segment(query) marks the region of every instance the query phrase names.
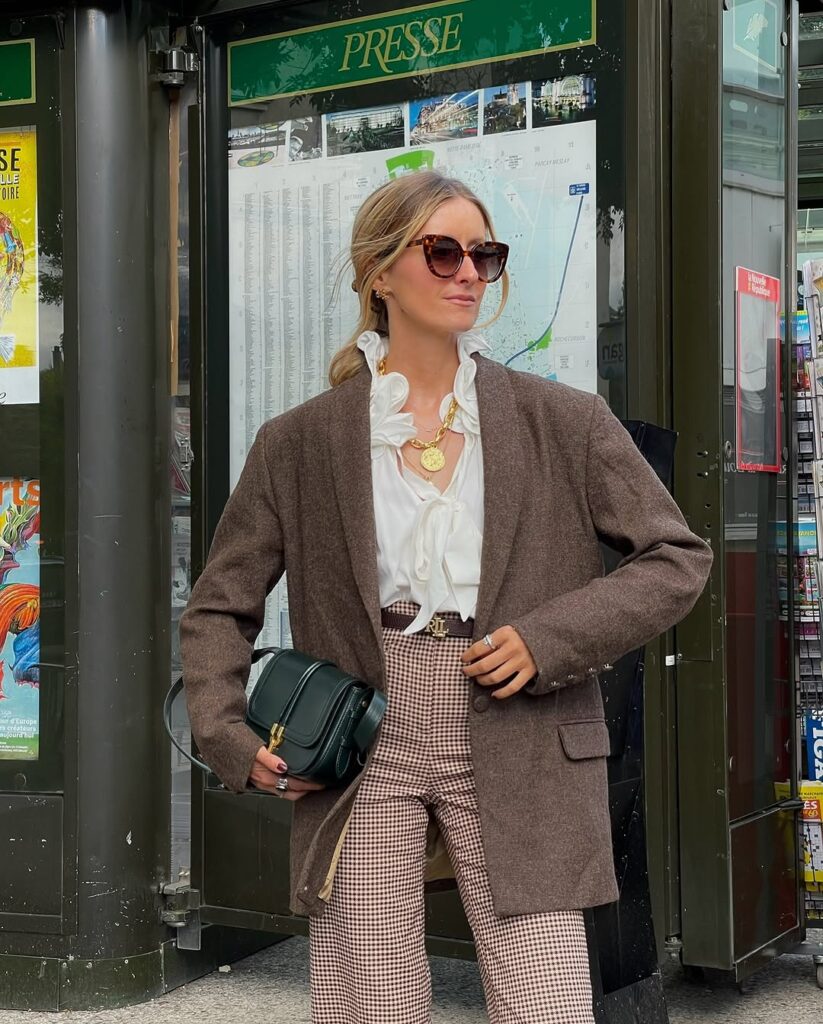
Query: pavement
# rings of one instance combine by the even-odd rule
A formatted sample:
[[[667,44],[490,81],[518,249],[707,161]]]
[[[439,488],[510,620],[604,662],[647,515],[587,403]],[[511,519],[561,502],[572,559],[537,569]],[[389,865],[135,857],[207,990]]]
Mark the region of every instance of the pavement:
[[[0,1024],[207,1024],[310,1024],[308,961],[308,939],[296,936],[153,1001],[117,1010],[55,1013],[0,1011]],[[674,961],[663,968],[671,1024],[821,1024],[823,1020],[823,993],[817,987],[811,958],[786,955],[773,962],[746,983],[743,995],[727,975],[707,971],[701,981],[688,980]],[[435,957],[431,961],[433,996],[433,1024],[483,1024],[487,1021],[476,963]]]

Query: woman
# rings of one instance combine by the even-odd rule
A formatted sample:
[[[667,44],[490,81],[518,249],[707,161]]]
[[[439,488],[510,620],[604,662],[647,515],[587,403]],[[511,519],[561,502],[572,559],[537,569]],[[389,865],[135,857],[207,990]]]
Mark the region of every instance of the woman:
[[[262,426],[217,529],[207,566],[195,587],[181,627],[188,704],[196,743],[227,787],[238,792],[250,785],[293,801],[291,910],[310,916],[312,1011],[314,1024],[422,1024],[430,1020],[430,987],[424,944],[424,880],[453,873],[473,930],[490,1022],[588,1024],[593,1020],[582,909],[617,899],[607,799],[608,738],[597,673],[683,618],[703,588],[712,559],[602,399],[501,366],[485,356],[488,346],[473,329],[486,287],[500,278],[505,302],[507,246],[497,243],[486,208],[463,184],[427,171],[393,180],[368,198],[354,221],[351,262],[360,303],[359,329],[331,363],[331,390]],[[244,724],[244,687],[267,593],[287,567],[293,645],[388,691],[388,711],[364,770],[344,791],[324,790],[296,777]],[[603,577],[601,537],[625,555],[617,571]]]

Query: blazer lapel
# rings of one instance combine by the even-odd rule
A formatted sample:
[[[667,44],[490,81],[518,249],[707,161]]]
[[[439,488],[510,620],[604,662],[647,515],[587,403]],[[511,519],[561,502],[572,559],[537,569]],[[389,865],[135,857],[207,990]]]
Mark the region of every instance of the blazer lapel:
[[[484,518],[480,581],[475,618],[475,639],[486,633],[490,627],[503,624],[489,622],[501,585],[514,541],[522,500],[526,467],[519,430],[519,416],[515,397],[507,372],[503,366],[482,356],[475,356],[477,364],[476,384],[479,412],[484,474]]]
[[[378,643],[382,645],[382,628],[380,618],[379,589],[371,459],[370,398],[371,377],[368,369],[364,369],[337,391],[337,403],[328,422],[328,439],[336,496],[353,572],[360,595],[367,611]]]

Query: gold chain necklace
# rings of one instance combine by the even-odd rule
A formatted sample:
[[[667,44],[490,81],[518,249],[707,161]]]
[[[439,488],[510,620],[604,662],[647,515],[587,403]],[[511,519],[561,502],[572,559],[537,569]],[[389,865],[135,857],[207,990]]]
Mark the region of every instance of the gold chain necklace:
[[[432,476],[427,473],[421,473],[419,467],[414,466],[410,459],[406,456],[401,447],[400,454],[402,460],[414,474],[428,482],[432,482]],[[450,438],[446,437],[443,448],[444,454],[447,448]]]
[[[431,441],[423,441],[417,438],[411,438],[408,443],[413,447],[421,452],[420,462],[424,469],[431,473],[441,471],[446,464],[445,454],[440,450],[439,445],[443,438],[453,425],[454,419],[459,406],[457,400],[453,397],[444,420]],[[386,360],[384,356],[378,363],[378,372],[382,375],[386,375]]]

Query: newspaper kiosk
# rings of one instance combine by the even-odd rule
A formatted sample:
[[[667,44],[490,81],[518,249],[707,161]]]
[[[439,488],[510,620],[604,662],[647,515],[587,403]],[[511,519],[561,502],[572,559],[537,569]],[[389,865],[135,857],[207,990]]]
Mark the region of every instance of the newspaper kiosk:
[[[482,195],[514,249],[515,289],[505,318],[490,331],[496,357],[514,367],[602,394],[619,417],[679,432],[672,487],[691,524],[718,552],[712,583],[689,620],[602,679],[613,743],[609,771],[621,902],[590,916],[590,944],[599,1020],[666,1021],[657,965],[668,952],[690,967],[719,966],[740,978],[803,937],[793,645],[773,599],[778,562],[770,525],[791,522],[783,482],[792,462],[785,404],[791,349],[763,326],[735,333],[759,277],[773,279],[771,309],[793,307],[795,5],[772,2],[751,38],[751,0],[664,2],[559,0],[502,7],[483,0],[425,5],[358,0],[341,9],[327,0],[178,0],[165,3],[102,1],[75,5],[7,3],[0,22],[0,508],[11,526],[1,526],[0,613],[0,799],[6,892],[0,898],[0,1005],[19,1008],[94,1008],[146,999],[255,947],[307,929],[287,908],[288,807],[254,794],[236,797],[191,774],[163,738],[159,711],[167,684],[180,670],[175,627],[257,425],[325,387],[325,368],[351,318],[351,294],[334,276],[358,202],[385,178],[433,166],[463,177]],[[470,933],[455,895],[441,894],[429,902],[428,940],[433,953],[472,956]],[[264,640],[288,643],[288,602],[281,587],[272,595]]]

